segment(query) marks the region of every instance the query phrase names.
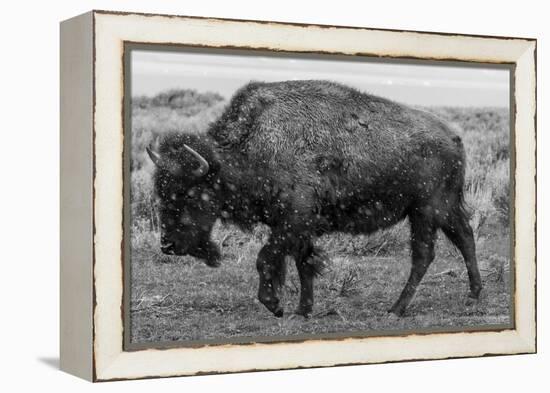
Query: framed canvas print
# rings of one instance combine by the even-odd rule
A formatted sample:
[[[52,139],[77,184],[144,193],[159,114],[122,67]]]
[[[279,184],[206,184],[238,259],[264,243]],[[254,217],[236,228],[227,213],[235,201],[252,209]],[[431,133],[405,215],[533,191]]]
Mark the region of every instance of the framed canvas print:
[[[61,369],[93,381],[466,357],[536,352],[536,165],[536,43],[535,39],[467,35],[93,11],[61,23]]]

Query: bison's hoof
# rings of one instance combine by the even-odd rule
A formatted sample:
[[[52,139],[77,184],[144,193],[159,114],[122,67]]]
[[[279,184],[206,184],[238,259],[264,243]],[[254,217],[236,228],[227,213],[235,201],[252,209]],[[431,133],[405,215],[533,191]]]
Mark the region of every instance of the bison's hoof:
[[[465,303],[467,307],[468,306],[472,306],[477,304],[481,302],[482,297],[482,293],[481,290],[476,290],[478,291],[471,291],[468,296]]]
[[[310,306],[300,306],[295,310],[295,314],[300,315],[307,319],[309,319],[312,315],[312,307]]]
[[[281,306],[278,299],[274,299],[274,297],[270,296],[264,296],[260,295],[259,298],[260,302],[274,315],[279,318],[283,316],[284,312],[284,310]]]
[[[283,317],[284,313],[284,309],[280,306],[278,301],[274,301],[276,302],[265,302],[263,303],[266,308],[276,317],[280,318]]]
[[[392,312],[388,311],[387,316],[387,322],[391,324],[396,323],[401,319],[401,317]]]
[[[388,310],[388,313],[392,314],[398,317],[400,317],[404,316],[405,312],[405,308],[401,307],[397,304],[393,306]]]
[[[209,260],[205,261],[205,264],[210,267],[215,268],[217,268],[221,266],[221,261],[218,259],[214,259],[216,260]]]
[[[482,293],[482,288],[480,287],[476,288],[471,289],[469,294],[468,297],[472,299],[480,299],[481,291]]]

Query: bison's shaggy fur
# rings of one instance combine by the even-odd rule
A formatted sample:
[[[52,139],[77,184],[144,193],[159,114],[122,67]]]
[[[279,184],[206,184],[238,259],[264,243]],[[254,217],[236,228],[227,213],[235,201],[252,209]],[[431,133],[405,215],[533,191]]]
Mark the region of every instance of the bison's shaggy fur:
[[[156,173],[156,190],[162,205],[163,241],[171,253],[196,255],[214,266],[220,253],[207,237],[216,218],[228,219],[247,230],[260,221],[273,230],[270,239],[260,252],[257,265],[260,277],[259,299],[276,315],[282,315],[279,298],[285,275],[284,258],[288,255],[295,258],[302,286],[299,313],[306,315],[311,312],[313,301],[313,276],[320,251],[313,248],[312,238],[327,232],[369,233],[392,225],[408,217],[410,221],[413,268],[409,281],[391,311],[402,315],[434,256],[434,239],[437,228],[441,228],[463,254],[470,278],[471,296],[477,297],[482,287],[477,266],[473,236],[463,206],[465,155],[461,140],[445,123],[433,115],[332,82],[312,80],[269,83],[252,82],[240,89],[234,96],[223,114],[203,136],[177,132],[167,136],[160,144],[158,152],[163,161]],[[198,162],[183,146],[191,147],[209,162],[208,175],[199,178],[189,175]]]

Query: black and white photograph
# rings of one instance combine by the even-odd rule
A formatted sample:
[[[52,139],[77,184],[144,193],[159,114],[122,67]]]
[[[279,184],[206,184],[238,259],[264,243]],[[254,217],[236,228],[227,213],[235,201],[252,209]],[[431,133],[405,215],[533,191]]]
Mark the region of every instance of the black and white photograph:
[[[2,92],[3,96],[2,207],[2,373],[0,391],[111,392],[291,392],[303,389],[316,393],[352,390],[454,393],[547,392],[550,340],[543,340],[549,324],[548,246],[550,211],[543,197],[548,193],[548,102],[550,58],[550,27],[542,2],[527,0],[516,5],[468,0],[452,3],[433,0],[366,2],[272,2],[203,0],[198,2],[95,0],[44,2],[23,0],[6,4],[0,25],[3,32]]]
[[[288,341],[299,339],[503,329],[513,327],[513,314],[511,170],[510,66],[417,61],[391,61],[362,57],[324,56],[134,45],[126,49],[126,179],[129,195],[125,213],[128,346],[148,347],[202,343]]]

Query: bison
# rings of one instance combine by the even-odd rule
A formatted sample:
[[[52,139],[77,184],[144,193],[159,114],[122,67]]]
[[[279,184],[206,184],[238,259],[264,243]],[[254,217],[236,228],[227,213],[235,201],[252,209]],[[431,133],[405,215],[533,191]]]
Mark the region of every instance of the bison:
[[[468,272],[471,298],[479,298],[482,285],[476,259],[474,238],[464,207],[465,152],[461,140],[446,123],[433,115],[338,83],[319,80],[271,82],[250,82],[235,93],[219,119],[211,124],[204,135],[182,132],[169,134],[146,150],[155,164],[154,185],[159,202],[162,252],[175,255],[191,255],[204,260],[210,267],[219,265],[220,252],[209,236],[217,219],[233,223],[247,231],[260,222],[272,229],[267,243],[261,248],[256,263],[259,276],[258,299],[276,316],[283,316],[280,298],[285,279],[285,259],[288,255],[294,259],[299,274],[301,289],[297,313],[306,316],[311,315],[313,304],[313,284],[323,252],[312,243],[316,237],[331,232],[366,234],[391,226],[407,218],[410,222],[412,265],[409,278],[399,298],[388,311],[399,316],[403,314],[434,257],[434,241],[439,227],[461,252]]]

